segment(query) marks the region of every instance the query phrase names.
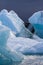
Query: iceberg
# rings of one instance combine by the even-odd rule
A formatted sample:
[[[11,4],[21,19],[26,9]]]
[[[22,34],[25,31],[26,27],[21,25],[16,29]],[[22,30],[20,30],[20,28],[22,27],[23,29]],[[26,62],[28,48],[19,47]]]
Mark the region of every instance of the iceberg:
[[[2,10],[0,13],[0,20],[2,23],[4,25],[8,27],[13,31],[15,31],[15,34],[17,32],[16,28],[12,22],[12,20],[7,16],[9,16],[7,11],[6,10]]]
[[[38,36],[34,34],[34,35],[26,28],[25,27],[23,22],[18,16],[15,12],[11,11],[9,13],[5,10],[2,10],[0,14],[0,54],[4,55],[5,53],[5,56],[9,58],[9,59],[13,61],[22,61],[23,57],[22,53],[23,54],[36,53],[40,53],[38,52],[43,53],[43,48],[42,49],[43,45],[43,39],[39,38]],[[26,37],[31,37],[29,38],[24,38]],[[41,49],[42,51],[42,52],[40,51]],[[20,21],[19,22],[19,20],[20,20]],[[31,39],[30,40],[30,38],[31,38]],[[19,54],[18,55],[18,53],[19,53]],[[9,56],[10,56],[11,57],[9,57]],[[2,58],[2,60],[3,60],[3,59]],[[1,62],[1,61],[0,60],[0,62]]]
[[[19,31],[19,33],[15,35],[18,37],[32,37],[32,33],[24,26],[24,22],[12,9],[9,13],[11,17],[12,15],[12,17],[15,21]]]
[[[34,26],[35,31],[35,35],[36,34],[41,38],[43,38],[43,11],[39,11],[35,13],[27,20]]]
[[[32,33],[28,30],[26,29],[28,28],[25,28],[22,18],[21,20],[20,18],[14,11],[10,11],[8,14],[8,11],[4,9],[4,11],[3,9],[0,13],[0,21],[2,21],[2,24],[8,27],[14,32],[17,37],[32,37]]]

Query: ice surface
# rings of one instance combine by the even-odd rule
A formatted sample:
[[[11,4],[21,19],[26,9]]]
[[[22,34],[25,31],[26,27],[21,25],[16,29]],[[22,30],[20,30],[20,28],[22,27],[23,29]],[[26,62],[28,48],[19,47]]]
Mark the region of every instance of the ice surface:
[[[2,25],[2,21],[0,21],[0,25]]]
[[[40,42],[43,42],[43,39],[38,36],[34,34],[32,38],[33,39]]]
[[[39,37],[43,38],[43,11],[40,11],[35,13],[28,19],[30,23],[34,26],[35,30],[35,32]]]
[[[32,37],[32,33],[28,30],[26,29],[24,25],[24,21],[12,10],[8,13],[13,17],[10,17],[14,19],[12,20],[15,20],[17,27],[19,31],[19,33],[15,36],[22,37]]]
[[[10,29],[3,25],[0,25],[0,63],[1,65],[8,64],[6,65],[11,64],[13,64],[15,62],[16,63],[17,62],[21,62],[23,60],[23,56],[20,52],[16,52],[15,49],[13,52],[12,48],[11,50],[9,44],[7,47],[7,42],[10,36],[11,40],[12,38],[16,38],[16,37]],[[9,47],[8,48],[8,46],[9,46]],[[18,53],[19,53],[19,54],[18,55]]]
[[[5,14],[7,14],[9,12],[5,9],[3,9],[3,11],[2,9],[0,13]]]
[[[20,63],[23,59],[23,55],[19,52],[13,51],[15,52],[12,51],[8,48],[7,48],[0,46],[0,65],[12,65],[19,62]]]
[[[34,35],[26,28],[25,27],[23,21],[18,16],[15,12],[11,11],[8,13],[6,10],[2,10],[0,14],[0,22],[2,22],[2,23],[0,23],[0,65],[2,62],[5,63],[6,60],[6,63],[8,63],[7,65],[10,63],[12,64],[13,62],[17,62],[18,61],[18,62],[23,60],[23,55],[22,54],[30,54],[30,53],[43,53],[43,39],[40,38],[38,36]],[[29,38],[24,38],[24,37],[32,37],[32,39]],[[15,33],[16,33],[16,36],[15,36]],[[32,22],[32,24],[34,23]],[[36,24],[36,23],[35,23]],[[40,24],[40,23],[39,23]],[[17,36],[17,37],[16,37]],[[12,62],[12,63],[11,62]]]
[[[12,31],[17,32],[16,27],[15,28],[14,23],[12,23],[12,21],[8,16],[10,15],[5,11],[7,10],[4,11],[3,9],[0,13],[0,21],[2,21],[2,24],[5,25],[11,29]],[[14,22],[14,21],[13,20],[13,22]]]
[[[15,50],[20,52],[24,54],[30,54],[31,53],[31,49],[33,46],[40,45],[41,43],[41,46],[43,42],[39,42],[35,40],[27,38],[17,37],[15,38],[9,38],[7,42],[7,46],[12,50],[14,51]],[[33,54],[35,51],[33,52],[33,48],[32,51]],[[35,49],[37,49],[36,47]],[[39,50],[39,49],[38,48],[38,50]],[[42,50],[43,50],[43,49],[42,48]],[[42,52],[43,54],[43,51]]]
[[[0,24],[0,45],[2,46],[6,45],[7,40],[9,36],[9,29],[5,26]]]
[[[20,37],[18,36],[25,37],[32,37],[32,33],[28,30],[25,28],[22,18],[21,20],[20,18],[14,11],[10,11],[8,14],[8,11],[4,9],[4,11],[3,9],[0,13],[0,21],[2,21],[2,24],[7,26],[8,27],[13,31],[15,32],[16,36],[17,36]]]

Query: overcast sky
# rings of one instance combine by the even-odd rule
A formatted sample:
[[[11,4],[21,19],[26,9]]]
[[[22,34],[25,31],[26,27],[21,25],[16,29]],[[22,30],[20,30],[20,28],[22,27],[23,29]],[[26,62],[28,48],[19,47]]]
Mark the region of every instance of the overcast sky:
[[[43,0],[0,0],[0,10],[5,9],[9,10],[13,10],[16,11],[19,16],[25,21],[27,21],[28,17],[29,17],[35,12],[41,10],[43,10]]]

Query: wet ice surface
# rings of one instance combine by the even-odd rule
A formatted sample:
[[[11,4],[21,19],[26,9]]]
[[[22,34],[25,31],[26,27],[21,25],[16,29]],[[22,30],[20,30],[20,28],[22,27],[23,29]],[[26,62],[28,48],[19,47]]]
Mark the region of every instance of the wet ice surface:
[[[30,55],[26,57],[25,58],[21,64],[18,65],[43,65],[43,56],[40,56]]]

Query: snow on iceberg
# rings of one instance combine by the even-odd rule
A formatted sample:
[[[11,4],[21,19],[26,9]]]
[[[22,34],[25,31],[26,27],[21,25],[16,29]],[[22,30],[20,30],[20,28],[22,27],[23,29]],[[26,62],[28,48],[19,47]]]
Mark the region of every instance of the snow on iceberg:
[[[34,13],[28,20],[34,27],[35,28],[35,32],[39,37],[43,38],[43,11],[39,11],[39,12]]]

